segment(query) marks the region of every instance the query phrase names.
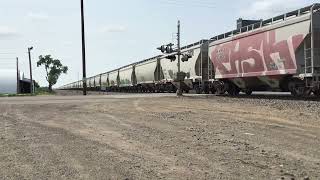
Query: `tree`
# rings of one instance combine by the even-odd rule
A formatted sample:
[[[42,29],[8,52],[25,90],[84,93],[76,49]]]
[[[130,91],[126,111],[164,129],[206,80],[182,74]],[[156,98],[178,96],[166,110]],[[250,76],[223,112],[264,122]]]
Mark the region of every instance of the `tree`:
[[[34,81],[34,86],[36,89],[40,88],[40,86],[38,82]]]
[[[48,88],[50,92],[52,91],[52,87],[56,84],[59,78],[62,73],[66,74],[68,70],[68,67],[61,64],[60,60],[56,59],[53,59],[50,55],[42,56],[43,55],[39,56],[39,60],[37,63],[37,67],[44,65],[46,72],[46,79],[49,85]]]

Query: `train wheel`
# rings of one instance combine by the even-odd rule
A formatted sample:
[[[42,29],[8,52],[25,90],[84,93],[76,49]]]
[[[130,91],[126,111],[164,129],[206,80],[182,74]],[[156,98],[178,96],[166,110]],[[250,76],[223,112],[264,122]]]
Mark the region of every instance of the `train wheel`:
[[[202,91],[206,94],[210,94],[210,90],[209,87],[204,86],[203,89],[200,90]]]
[[[291,94],[296,97],[307,97],[311,95],[311,90],[310,88],[302,87],[296,87],[291,90]]]
[[[305,87],[305,82],[300,80],[293,80],[288,83],[288,88],[292,95],[296,97],[307,97],[311,95],[312,91],[312,89],[307,87]]]
[[[229,87],[227,91],[229,95],[234,96],[235,96],[239,95],[240,91],[240,89],[236,86],[232,84],[229,84]]]
[[[244,91],[246,95],[252,95],[252,93],[253,91],[248,89]]]
[[[298,81],[297,80],[289,82],[288,87],[288,88],[293,96],[298,97],[305,97],[310,96],[312,91],[311,88],[305,87],[302,81]]]
[[[201,94],[201,90],[199,86],[197,84],[195,87],[195,90],[197,94]]]
[[[226,93],[226,91],[224,87],[217,87],[215,93],[218,95],[222,95]]]
[[[313,92],[316,97],[320,97],[320,89],[314,91]]]
[[[167,86],[165,91],[166,93],[170,93],[171,92],[171,88],[168,86]]]
[[[212,87],[211,89],[210,87],[210,91],[213,95],[214,94],[216,93],[216,89]]]
[[[160,93],[160,89],[159,86],[156,86],[156,90],[155,88],[156,93]]]
[[[224,82],[223,81],[219,81],[217,82],[216,82],[212,88],[212,92],[216,94],[217,95],[224,95],[226,92],[226,87]]]
[[[171,93],[174,92],[174,86],[171,84],[172,85],[168,85],[166,89],[167,89],[167,93]]]
[[[240,91],[241,90],[235,89],[230,89],[227,91],[229,95],[234,96],[235,96],[239,95]]]
[[[171,92],[172,93],[176,92],[176,89],[174,85],[172,85]]]
[[[177,89],[176,93],[178,97],[179,96],[183,96],[181,95],[183,94],[181,89]]]

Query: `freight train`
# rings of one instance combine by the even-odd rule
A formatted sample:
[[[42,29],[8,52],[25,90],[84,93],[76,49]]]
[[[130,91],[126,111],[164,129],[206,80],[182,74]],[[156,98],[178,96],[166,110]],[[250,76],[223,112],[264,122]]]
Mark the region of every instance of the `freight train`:
[[[123,92],[175,92],[179,84],[184,92],[188,92],[193,89],[198,93],[205,93],[228,94],[234,96],[242,92],[249,95],[254,91],[273,91],[290,92],[295,96],[308,96],[312,94],[316,96],[320,96],[320,4],[313,4],[313,5],[265,20],[254,21],[239,19],[237,29],[211,38],[197,42],[181,48],[182,54],[186,55],[190,58],[181,63],[181,70],[183,75],[179,74],[176,58],[167,59],[178,54],[175,53],[157,56],[141,61],[104,73],[86,79],[89,90],[95,90]],[[81,89],[83,84],[82,80],[65,85],[59,89]]]

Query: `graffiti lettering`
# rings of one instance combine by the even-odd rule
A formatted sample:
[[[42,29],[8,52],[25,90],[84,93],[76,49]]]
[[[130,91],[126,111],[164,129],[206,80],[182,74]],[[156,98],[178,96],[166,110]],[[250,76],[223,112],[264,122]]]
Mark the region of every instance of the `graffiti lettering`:
[[[276,42],[276,30],[266,32],[235,40],[230,42],[215,46],[211,52],[211,58],[215,68],[217,78],[243,77],[265,75],[274,75],[288,73],[296,73],[297,66],[296,63],[295,51],[301,43],[303,41],[304,35],[297,35],[289,37],[289,39]]]

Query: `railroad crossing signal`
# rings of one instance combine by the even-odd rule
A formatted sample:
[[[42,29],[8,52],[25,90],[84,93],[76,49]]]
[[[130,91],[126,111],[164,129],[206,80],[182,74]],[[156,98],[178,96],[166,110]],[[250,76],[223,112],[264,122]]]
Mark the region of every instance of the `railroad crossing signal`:
[[[167,46],[166,49],[166,53],[172,53],[173,51],[173,50],[172,46]]]
[[[168,59],[172,62],[176,60],[176,55],[170,55],[165,58]]]
[[[165,46],[161,46],[161,47],[156,48],[161,51],[163,54],[165,51]]]
[[[170,44],[164,45],[161,46],[157,48],[159,50],[163,53],[169,54],[175,52],[172,47],[175,45],[171,43]]]
[[[160,46],[162,47],[156,48],[159,50],[163,53],[167,54],[171,54],[172,53],[177,52],[177,50],[173,50],[173,48],[174,44],[170,43],[170,44]],[[172,54],[174,55],[170,55],[166,56],[166,59],[168,59],[172,62],[176,60],[176,54]]]
[[[170,54],[176,52],[177,52],[177,50],[173,50],[173,48],[171,48],[175,45],[171,43],[167,45],[163,45],[157,48],[159,50],[163,53],[166,54]],[[180,54],[182,55],[181,60],[183,62],[185,62],[188,61],[191,57],[192,59],[192,55],[188,53],[186,54]],[[168,59],[172,62],[176,60],[177,59],[176,56],[177,54],[176,53],[173,55],[166,56],[166,59]]]
[[[182,56],[181,61],[184,62],[188,61],[191,57],[192,59],[192,55],[188,54],[182,54]]]
[[[181,57],[182,53],[181,55],[180,38],[180,21],[178,21],[178,25],[177,42],[177,49],[173,50],[172,46],[174,46],[175,45],[171,43],[167,45],[163,45],[160,47],[156,49],[160,50],[163,53],[168,54],[165,58],[170,60],[172,62],[176,60],[176,56],[178,56],[178,62],[177,64],[178,70],[177,74],[181,74],[180,69],[180,65]],[[177,80],[179,81],[178,91],[177,89],[177,95],[180,96],[182,95],[181,84],[181,80]],[[186,61],[190,58],[187,56],[182,56],[184,57],[185,57],[183,61]]]

